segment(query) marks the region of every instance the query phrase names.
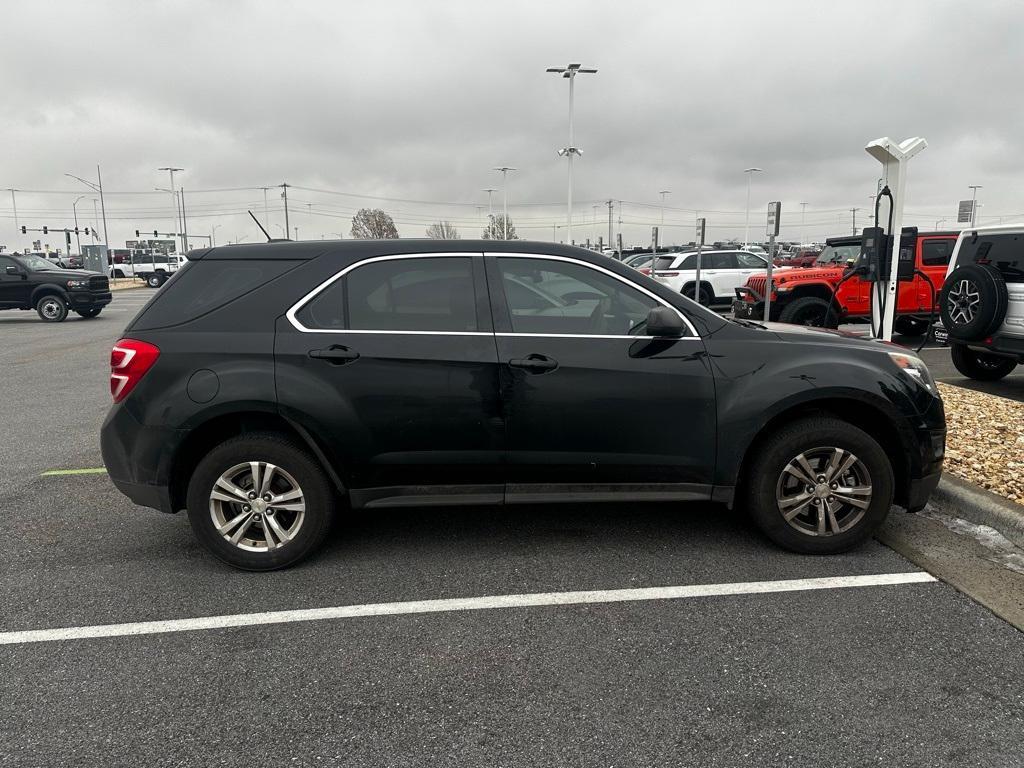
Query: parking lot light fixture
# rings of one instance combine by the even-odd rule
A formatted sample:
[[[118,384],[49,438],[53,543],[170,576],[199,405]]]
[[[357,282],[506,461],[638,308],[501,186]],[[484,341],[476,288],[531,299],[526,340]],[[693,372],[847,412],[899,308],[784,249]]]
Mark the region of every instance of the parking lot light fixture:
[[[746,209],[744,247],[749,246],[750,207],[751,195],[751,182],[753,174],[759,172],[763,172],[763,169],[755,167],[751,167],[743,170],[748,176],[747,202]]]
[[[662,190],[658,192],[661,197],[660,223],[663,227],[664,224],[664,219],[665,201],[666,195],[671,194],[671,190]]]
[[[175,204],[174,208],[177,221],[176,225],[172,227],[172,231],[181,233],[181,246],[183,253],[186,249],[186,245],[184,239],[184,228],[178,203],[174,179],[174,173],[185,170],[183,168],[173,167],[160,167],[157,170],[169,172],[170,180],[170,191],[175,200]]]
[[[545,72],[558,74],[569,81],[569,138],[568,145],[558,151],[558,155],[567,158],[568,162],[567,228],[567,243],[572,245],[573,187],[573,161],[574,155],[581,156],[583,152],[575,146],[574,135],[574,82],[577,74],[592,74],[597,73],[597,69],[591,68],[583,68],[581,64],[571,63],[563,67],[548,67]]]
[[[968,187],[972,189],[972,197],[971,222],[971,227],[975,227],[977,205],[976,201],[978,189],[983,188],[983,185],[968,185]]]
[[[104,233],[104,245],[109,249],[106,215],[105,214],[105,204],[101,174],[99,165],[97,165],[97,182],[95,183],[89,181],[74,174],[66,173],[64,175],[74,179],[86,185],[86,186],[99,193],[100,205],[102,213],[102,218]]]
[[[493,168],[503,174],[503,215],[502,234],[502,239],[508,240],[508,199],[507,176],[508,172],[517,170],[516,168],[505,166]]]

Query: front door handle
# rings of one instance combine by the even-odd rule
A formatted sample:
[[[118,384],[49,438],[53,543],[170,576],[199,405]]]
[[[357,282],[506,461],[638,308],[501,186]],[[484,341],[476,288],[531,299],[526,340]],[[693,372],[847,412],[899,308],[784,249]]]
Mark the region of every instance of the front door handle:
[[[342,365],[354,361],[360,357],[359,353],[346,347],[339,345],[334,345],[325,349],[320,349],[310,350],[308,354],[309,358],[326,360],[330,363],[336,365]]]
[[[558,367],[558,363],[553,359],[543,355],[537,354],[532,354],[525,358],[515,359],[509,360],[508,365],[514,368],[519,368],[525,370],[529,373],[541,373],[554,370]]]

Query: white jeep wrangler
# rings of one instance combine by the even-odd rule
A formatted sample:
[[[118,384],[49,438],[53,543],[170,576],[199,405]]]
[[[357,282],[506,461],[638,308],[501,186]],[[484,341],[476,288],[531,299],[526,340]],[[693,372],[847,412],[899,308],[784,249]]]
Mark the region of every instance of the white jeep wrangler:
[[[950,261],[940,297],[941,327],[936,326],[936,340],[950,343],[953,365],[965,376],[979,380],[997,381],[1012,372],[1018,363],[1024,363],[1024,225],[970,228],[960,234]]]

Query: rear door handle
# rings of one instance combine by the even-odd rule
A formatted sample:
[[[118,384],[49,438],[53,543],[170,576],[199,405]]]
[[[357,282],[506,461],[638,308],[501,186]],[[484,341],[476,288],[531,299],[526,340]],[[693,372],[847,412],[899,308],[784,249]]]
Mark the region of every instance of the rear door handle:
[[[325,349],[320,349],[310,350],[308,354],[309,358],[326,360],[330,363],[336,365],[342,365],[354,361],[360,357],[359,353],[346,347],[339,345],[334,345]]]
[[[508,364],[510,367],[523,369],[530,373],[541,373],[554,370],[558,367],[557,361],[544,355],[532,354],[525,358],[515,359],[509,360]]]

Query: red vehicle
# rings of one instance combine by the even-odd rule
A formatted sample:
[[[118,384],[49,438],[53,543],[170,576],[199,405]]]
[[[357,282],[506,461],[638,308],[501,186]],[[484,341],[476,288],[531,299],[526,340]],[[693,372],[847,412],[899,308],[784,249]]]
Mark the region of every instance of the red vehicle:
[[[870,320],[870,292],[872,284],[856,276],[845,281],[832,298],[846,270],[860,255],[861,236],[828,239],[813,267],[799,270],[787,270],[774,277],[770,320],[801,325],[835,327],[842,322]],[[916,268],[929,278],[935,289],[934,295],[928,281],[916,274],[913,280],[899,283],[895,331],[905,335],[921,335],[927,331],[930,316],[947,269],[959,232],[931,232],[902,237],[901,249],[913,249]],[[733,308],[736,318],[763,319],[766,277],[755,275],[748,279],[744,286],[737,288]]]
[[[782,257],[776,257],[774,260],[774,266],[807,267],[811,267],[815,265],[821,251],[814,249],[800,249],[790,255]]]

